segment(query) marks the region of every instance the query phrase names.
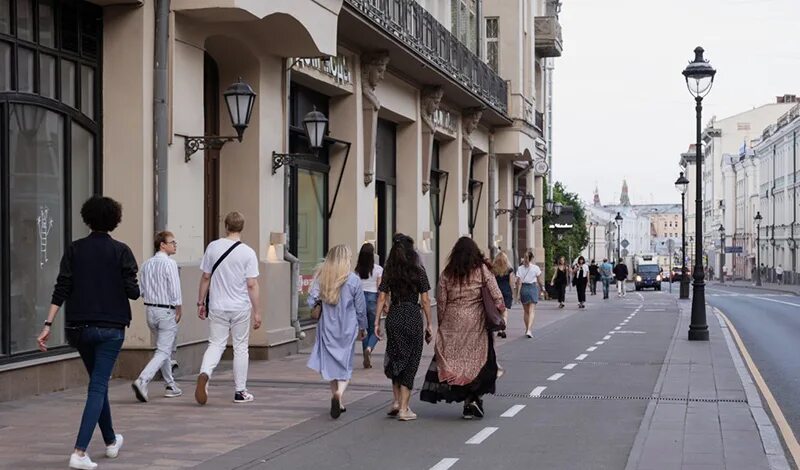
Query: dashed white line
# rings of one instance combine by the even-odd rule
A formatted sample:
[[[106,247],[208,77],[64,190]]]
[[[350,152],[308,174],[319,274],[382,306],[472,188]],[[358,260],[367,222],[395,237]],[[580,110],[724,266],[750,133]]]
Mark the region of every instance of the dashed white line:
[[[565,365],[563,368],[563,370],[572,370],[578,364],[574,363],[572,363]]]
[[[549,381],[556,381],[565,375],[564,373],[557,373],[555,374],[554,374],[547,379]]]
[[[542,392],[548,387],[545,386],[537,386],[531,391],[530,396],[533,397],[537,397],[541,396]]]
[[[614,331],[617,331],[621,329],[621,328],[622,327],[618,326],[614,328]]]
[[[609,335],[607,335],[603,337],[603,340],[607,340],[611,339],[611,336]]]
[[[593,346],[586,349],[587,352],[592,352],[596,350],[598,348],[595,346]],[[597,342],[600,343],[604,343],[602,342]]]
[[[501,417],[509,417],[507,418],[513,417],[523,409],[527,406],[525,405],[521,405],[517,404],[519,405],[514,405],[501,415]]]
[[[575,360],[580,361],[584,360],[584,359],[589,356],[586,354],[581,354],[575,358]]]
[[[475,435],[464,443],[469,444],[476,444],[474,445],[480,444],[491,435],[499,429],[496,427],[486,427],[480,431]]]
[[[434,466],[429,469],[432,470],[446,470],[452,467],[460,459],[456,458],[444,458]]]
[[[596,345],[602,345],[606,342],[604,341],[599,341],[594,344]]]

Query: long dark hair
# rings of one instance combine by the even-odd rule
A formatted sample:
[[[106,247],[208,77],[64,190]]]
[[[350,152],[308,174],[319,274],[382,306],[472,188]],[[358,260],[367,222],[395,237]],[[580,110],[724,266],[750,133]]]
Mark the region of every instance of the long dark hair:
[[[375,251],[374,246],[370,243],[364,243],[361,248],[359,253],[355,271],[361,279],[368,279],[373,272],[374,264],[374,255]]]
[[[396,233],[393,238],[393,245],[386,261],[383,276],[383,280],[394,298],[412,296],[417,293],[417,280],[419,277],[419,257],[414,247],[414,240],[410,237],[401,233]]]
[[[448,262],[443,272],[449,279],[459,284],[464,284],[475,269],[479,268],[483,265],[489,266],[482,252],[472,238],[464,236],[459,239],[454,246],[448,258]]]

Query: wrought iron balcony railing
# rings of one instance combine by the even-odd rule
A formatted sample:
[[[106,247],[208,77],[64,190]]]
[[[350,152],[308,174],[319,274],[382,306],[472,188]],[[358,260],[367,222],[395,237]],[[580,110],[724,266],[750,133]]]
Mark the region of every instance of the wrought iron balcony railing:
[[[465,45],[461,42],[420,5],[414,0],[345,0],[351,6],[388,33],[397,38],[491,106],[505,115],[508,111],[507,83]]]

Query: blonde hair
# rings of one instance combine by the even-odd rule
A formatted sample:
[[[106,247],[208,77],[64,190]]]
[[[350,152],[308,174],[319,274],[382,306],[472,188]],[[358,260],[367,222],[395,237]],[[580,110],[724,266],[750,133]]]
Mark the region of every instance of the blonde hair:
[[[321,264],[317,270],[316,277],[319,284],[320,292],[320,300],[329,305],[337,305],[340,299],[340,291],[342,286],[347,280],[351,272],[352,250],[346,245],[338,245],[331,248],[328,252],[325,261]]]
[[[493,273],[497,276],[502,276],[508,273],[510,269],[510,263],[508,258],[506,254],[501,250],[495,257],[493,262],[492,269]]]

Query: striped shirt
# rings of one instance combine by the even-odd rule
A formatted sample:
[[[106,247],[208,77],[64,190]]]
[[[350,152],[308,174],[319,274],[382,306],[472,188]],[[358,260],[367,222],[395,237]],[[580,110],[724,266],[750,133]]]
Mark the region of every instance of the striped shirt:
[[[166,254],[162,252],[158,252],[144,263],[141,270],[141,287],[142,297],[145,303],[175,306],[182,305],[181,291],[179,275],[177,263]]]

